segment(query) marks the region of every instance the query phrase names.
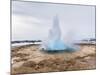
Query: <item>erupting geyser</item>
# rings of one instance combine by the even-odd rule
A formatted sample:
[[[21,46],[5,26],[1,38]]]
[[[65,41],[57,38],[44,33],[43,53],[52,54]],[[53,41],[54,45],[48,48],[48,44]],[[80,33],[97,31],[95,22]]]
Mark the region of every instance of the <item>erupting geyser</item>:
[[[61,31],[59,25],[59,19],[57,15],[54,17],[52,29],[50,29],[49,34],[49,40],[48,38],[47,43],[43,44],[44,46],[44,50],[49,51],[60,51],[65,50],[66,51],[70,51],[77,50],[72,46],[68,44],[67,46],[61,39]]]

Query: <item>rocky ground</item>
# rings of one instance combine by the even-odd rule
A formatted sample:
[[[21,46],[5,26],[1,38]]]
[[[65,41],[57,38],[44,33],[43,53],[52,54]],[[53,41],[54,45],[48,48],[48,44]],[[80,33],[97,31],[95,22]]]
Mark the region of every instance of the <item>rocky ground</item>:
[[[12,75],[21,74],[31,73],[46,72],[64,71],[75,70],[80,70],[95,69],[96,67],[96,49],[94,44],[82,44],[78,46],[80,46],[80,50],[78,50],[75,52],[64,52],[50,53],[42,51],[41,51],[39,47],[41,45],[36,45],[32,44],[34,45],[29,45],[17,47],[12,47],[11,53],[12,61]]]

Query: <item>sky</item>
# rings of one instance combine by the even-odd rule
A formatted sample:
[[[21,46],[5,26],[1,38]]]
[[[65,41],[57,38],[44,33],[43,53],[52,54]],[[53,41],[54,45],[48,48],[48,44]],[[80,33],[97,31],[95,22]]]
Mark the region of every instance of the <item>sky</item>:
[[[75,40],[79,40],[89,38],[94,38],[95,36],[95,6],[90,6],[78,5],[62,4],[47,3],[29,2],[16,1],[12,1],[12,41],[15,40],[43,40],[47,39],[49,34],[49,30],[52,28],[54,16],[56,15],[58,16],[60,25],[59,25],[61,32],[61,39],[64,40],[68,40],[72,39]],[[54,27],[53,29],[55,29]]]

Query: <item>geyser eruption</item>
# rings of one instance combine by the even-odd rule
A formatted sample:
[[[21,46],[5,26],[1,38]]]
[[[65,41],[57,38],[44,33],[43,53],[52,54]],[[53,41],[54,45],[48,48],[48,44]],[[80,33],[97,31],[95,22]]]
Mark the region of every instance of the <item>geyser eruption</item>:
[[[49,51],[63,51],[61,50],[68,51],[72,51],[77,49],[75,48],[71,45],[68,44],[67,46],[61,39],[61,31],[59,25],[59,19],[57,15],[54,17],[53,24],[53,25],[49,32],[49,40],[48,38],[47,43],[44,44],[44,50]]]

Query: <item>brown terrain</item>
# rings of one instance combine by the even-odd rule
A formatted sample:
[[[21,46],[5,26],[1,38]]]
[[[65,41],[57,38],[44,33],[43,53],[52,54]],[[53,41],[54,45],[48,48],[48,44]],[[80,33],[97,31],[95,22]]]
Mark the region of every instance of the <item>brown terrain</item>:
[[[17,47],[12,47],[11,53],[12,61],[12,75],[24,74],[33,73],[48,72],[66,71],[76,70],[80,70],[95,69],[96,67],[96,51],[95,44],[80,44],[79,47],[80,45],[80,50],[78,50],[74,52],[65,52],[51,53],[45,52],[41,50],[40,50],[39,46],[41,45],[37,45],[31,44],[33,45],[29,45]]]

